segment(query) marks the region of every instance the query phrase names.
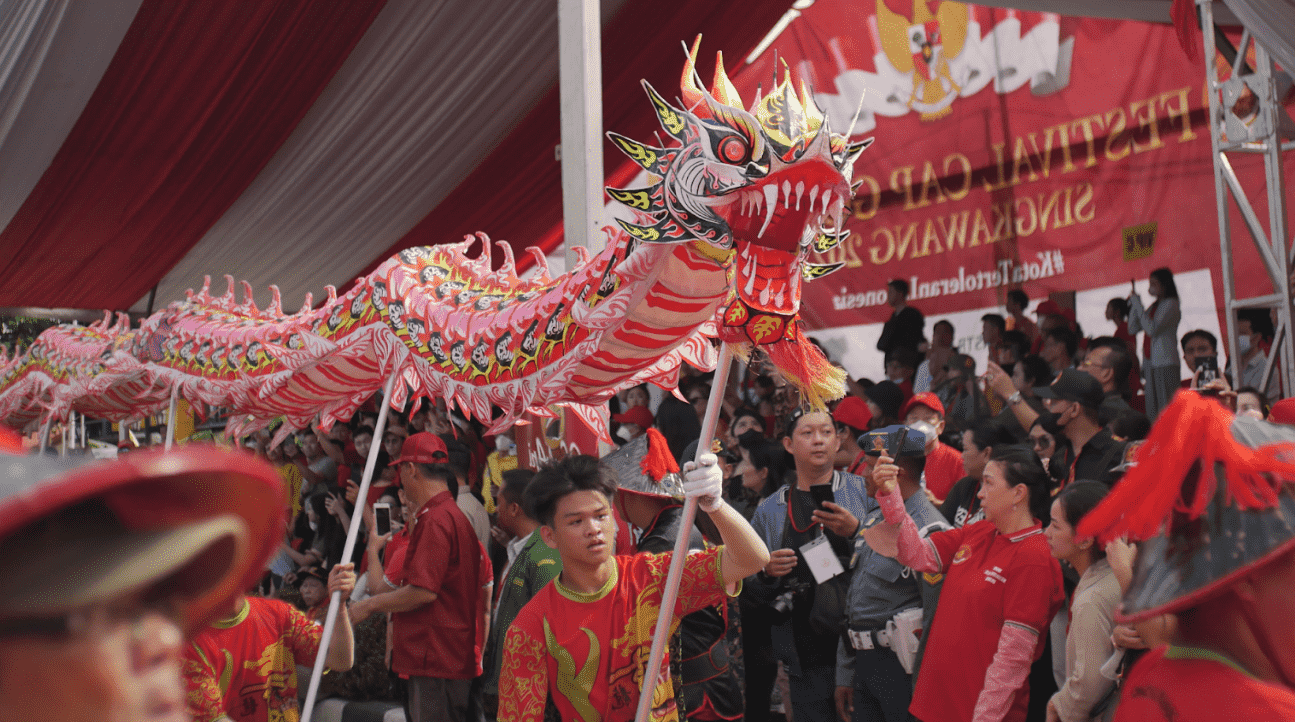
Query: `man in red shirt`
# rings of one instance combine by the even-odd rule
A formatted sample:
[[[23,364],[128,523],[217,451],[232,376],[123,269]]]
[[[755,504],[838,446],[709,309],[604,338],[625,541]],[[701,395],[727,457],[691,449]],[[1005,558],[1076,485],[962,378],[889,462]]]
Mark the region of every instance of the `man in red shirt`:
[[[966,475],[960,451],[940,441],[938,437],[945,427],[945,409],[938,396],[930,392],[916,394],[904,405],[901,414],[903,424],[911,427],[916,422],[925,422],[936,432],[926,438],[926,462],[923,474],[927,490],[939,504],[944,500],[955,483]]]
[[[1101,504],[1080,521],[1078,534],[1098,537],[1098,543],[1124,535],[1144,539],[1137,556],[1135,573],[1117,622],[1135,623],[1166,614],[1178,614],[1178,632],[1171,644],[1144,655],[1124,681],[1115,721],[1188,722],[1225,719],[1277,722],[1295,719],[1295,594],[1295,531],[1290,522],[1295,516],[1295,429],[1246,417],[1235,417],[1220,405],[1193,392],[1180,392],[1161,414],[1137,461]]]
[[[489,560],[470,523],[455,502],[457,479],[449,465],[445,442],[433,433],[422,432],[408,436],[396,461],[407,500],[416,511],[403,565],[403,585],[394,591],[367,598],[352,606],[352,616],[357,624],[373,613],[392,612],[393,634],[392,670],[409,679],[408,707],[412,722],[466,719],[472,680],[482,674],[481,660],[488,623],[493,576]]]
[[[615,486],[593,457],[574,455],[540,470],[524,492],[527,513],[540,522],[543,542],[559,550],[563,571],[524,607],[506,634],[499,695],[499,718],[519,722],[540,722],[549,703],[555,706],[561,718],[623,722],[634,719],[644,678],[655,679],[650,720],[679,720],[666,654],[660,670],[645,670],[672,553],[613,557],[615,521],[610,507]],[[726,592],[736,593],[738,581],[758,571],[768,560],[768,550],[745,519],[722,500],[722,476],[713,454],[704,454],[700,466],[686,465],[684,493],[699,499],[699,509],[707,513],[726,545],[687,555],[670,633],[685,614],[725,601]]]

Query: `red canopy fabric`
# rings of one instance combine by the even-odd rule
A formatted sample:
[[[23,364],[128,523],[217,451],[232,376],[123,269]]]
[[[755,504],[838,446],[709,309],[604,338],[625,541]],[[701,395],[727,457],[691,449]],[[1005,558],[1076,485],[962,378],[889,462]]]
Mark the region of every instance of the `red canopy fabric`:
[[[248,185],[301,119],[383,5],[383,0],[279,0],[254,3],[220,3],[149,0],[142,5],[85,110],[30,196],[1,234],[0,306],[76,307],[125,309],[137,301],[190,249]]]

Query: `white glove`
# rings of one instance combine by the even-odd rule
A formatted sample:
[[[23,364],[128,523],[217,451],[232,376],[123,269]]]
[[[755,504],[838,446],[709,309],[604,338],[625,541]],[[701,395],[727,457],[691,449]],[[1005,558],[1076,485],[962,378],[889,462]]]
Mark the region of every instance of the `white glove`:
[[[697,498],[701,510],[708,513],[718,510],[723,503],[722,493],[723,475],[714,454],[707,453],[700,456],[699,462],[685,462],[683,487],[686,498]]]

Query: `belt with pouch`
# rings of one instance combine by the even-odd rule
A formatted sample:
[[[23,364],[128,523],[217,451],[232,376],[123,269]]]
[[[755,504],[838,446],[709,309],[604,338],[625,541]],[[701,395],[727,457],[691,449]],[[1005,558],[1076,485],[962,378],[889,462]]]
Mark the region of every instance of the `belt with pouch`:
[[[891,648],[890,634],[884,629],[878,629],[872,630],[851,628],[847,633],[851,646],[857,651],[870,650],[880,647]]]

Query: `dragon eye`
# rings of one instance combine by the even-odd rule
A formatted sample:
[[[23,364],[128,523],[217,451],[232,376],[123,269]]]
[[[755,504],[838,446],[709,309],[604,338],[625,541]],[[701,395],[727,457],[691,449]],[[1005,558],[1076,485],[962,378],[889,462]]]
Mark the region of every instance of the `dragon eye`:
[[[747,160],[750,152],[746,143],[737,136],[731,135],[722,139],[718,144],[716,149],[718,157],[727,163],[736,164],[742,164]]]

